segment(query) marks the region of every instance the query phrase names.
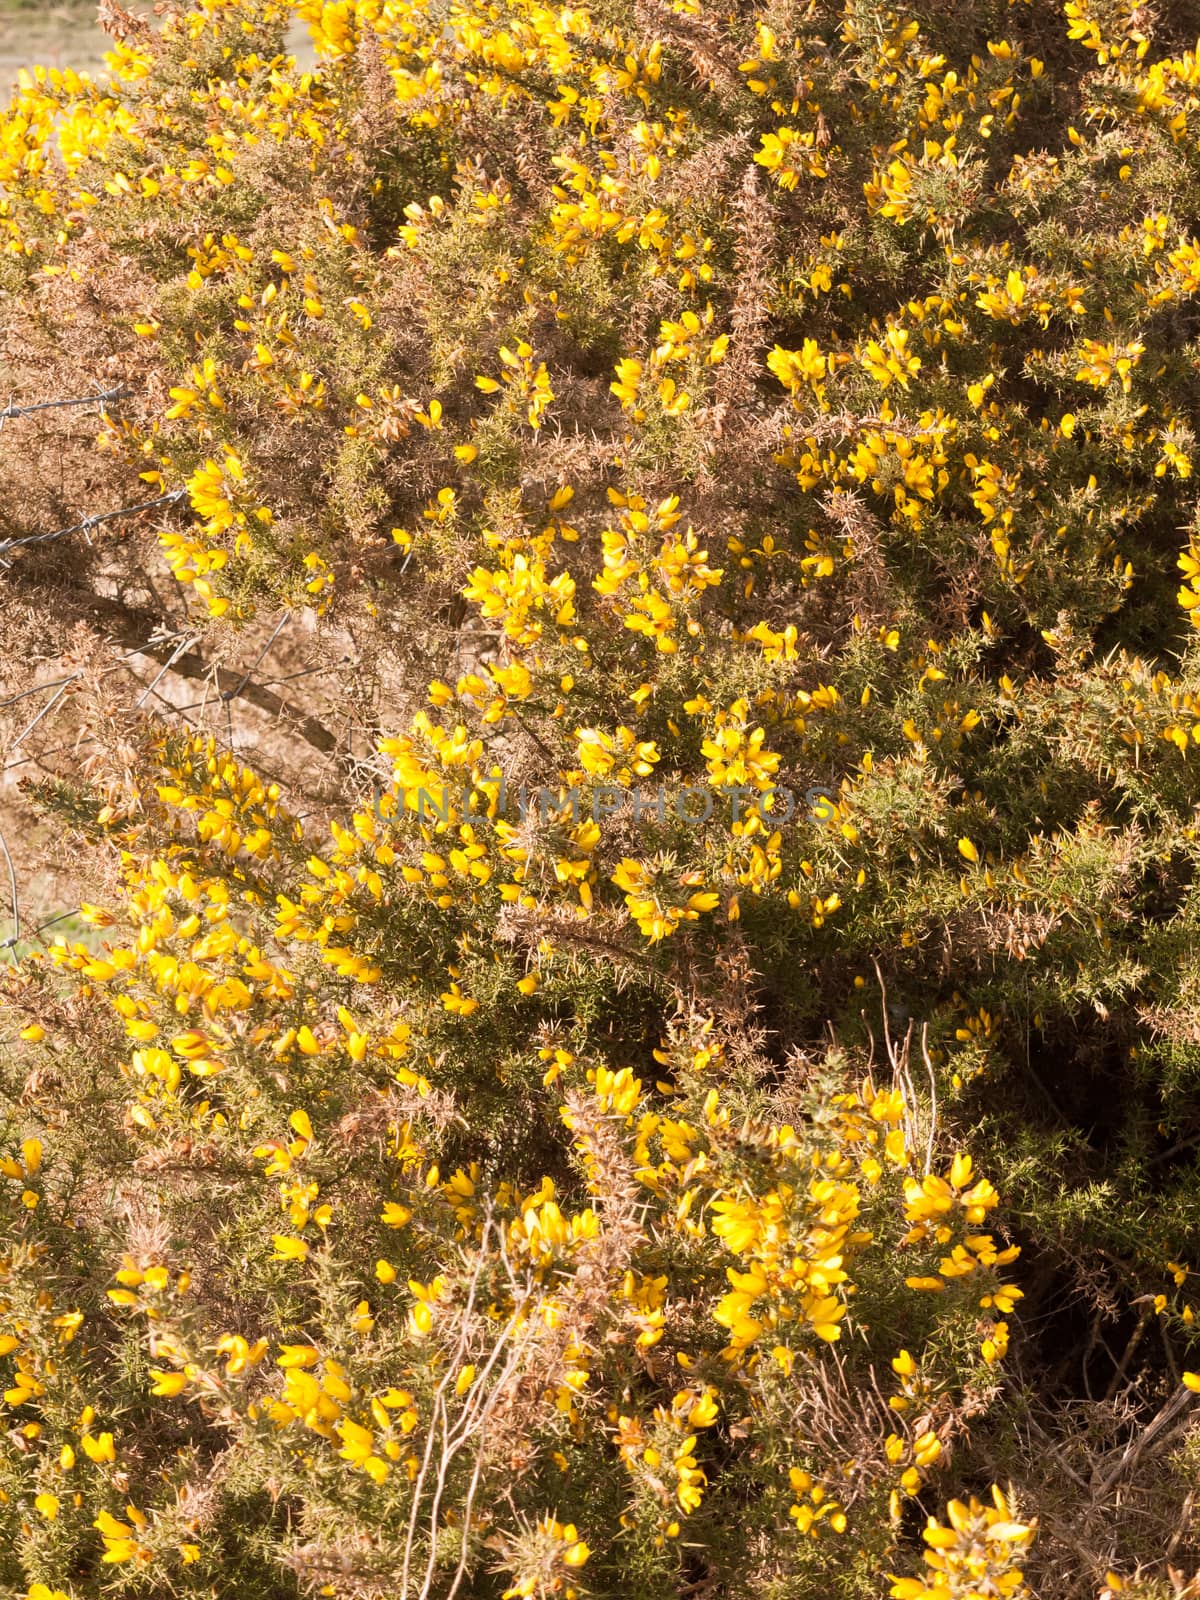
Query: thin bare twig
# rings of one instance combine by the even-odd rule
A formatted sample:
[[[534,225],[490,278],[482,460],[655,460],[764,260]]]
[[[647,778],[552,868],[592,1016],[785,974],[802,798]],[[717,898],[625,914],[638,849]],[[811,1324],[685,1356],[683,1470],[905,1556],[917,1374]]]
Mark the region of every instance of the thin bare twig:
[[[413,1486],[413,1496],[406,1538],[400,1588],[401,1600],[407,1600],[410,1568],[425,1477],[428,1471],[434,1446],[434,1431],[439,1407],[444,1407],[444,1391],[452,1379],[466,1346],[470,1317],[483,1265],[487,1239],[491,1224],[490,1214],[484,1220],[481,1236],[479,1254],[476,1260],[468,1289],[467,1301],[462,1316],[456,1350],[447,1365],[447,1370],[434,1395],[424,1455]]]
[[[52,680],[46,683],[34,685],[0,701],[0,709],[6,708],[36,694],[76,681],[80,674],[76,673],[63,678]]]
[[[477,1437],[477,1454],[470,1487],[463,1511],[463,1538],[459,1563],[445,1600],[452,1600],[459,1586],[469,1554],[469,1532],[470,1514],[484,1459],[487,1424],[518,1367],[532,1338],[532,1324],[527,1324],[519,1341],[512,1347],[500,1375],[487,1391],[487,1400],[477,1414],[471,1414],[503,1346],[512,1332],[516,1317],[515,1313],[502,1331],[484,1370],[473,1386],[468,1406],[459,1420],[459,1433],[452,1439],[443,1428],[443,1450],[430,1520],[431,1542],[425,1578],[416,1600],[428,1600],[435,1569],[436,1554],[437,1516],[449,1466],[473,1436]]]
[[[34,685],[0,701],[0,709],[4,709],[28,697],[75,682],[83,675],[81,670],[65,677]],[[168,644],[183,635],[179,632],[170,632],[160,636],[156,633],[146,644],[128,651],[118,658],[118,663],[123,663],[138,655],[146,654],[151,646]],[[115,670],[114,667],[103,670]]]
[[[936,1079],[932,1062],[927,1048],[928,1030],[928,1022],[922,1023],[921,1048],[931,1087],[931,1102],[930,1125],[926,1156],[925,1174],[928,1175],[932,1169],[933,1153],[937,1127],[938,1113],[938,1103]]]
[[[1094,1492],[1096,1500],[1101,1501],[1116,1484],[1128,1469],[1132,1467],[1148,1445],[1192,1399],[1191,1391],[1181,1387],[1170,1398],[1146,1427],[1127,1446],[1115,1466],[1098,1485]]]
[[[149,695],[153,693],[162,677],[171,669],[178,658],[189,650],[193,644],[197,642],[197,636],[193,634],[185,634],[175,649],[136,702],[135,709],[140,709]]]
[[[221,698],[227,702],[238,696],[249,681],[252,675],[265,658],[285,625],[291,619],[292,613],[285,611],[260,652],[237,685],[223,692]]]
[[[97,742],[96,738],[90,737],[42,750],[37,756],[26,757],[19,761],[11,763],[3,770],[7,771],[34,764],[44,758],[70,750],[75,751]],[[252,686],[262,690],[268,690],[274,686],[308,676],[335,670],[333,666],[306,669]],[[200,709],[207,705],[209,697],[180,706],[164,699],[156,692],[155,697],[173,714],[182,716],[186,713]],[[284,709],[288,709],[285,702],[279,702]],[[146,651],[137,651],[132,654],[144,654]]]
[[[16,873],[12,857],[2,830],[0,830],[0,848],[6,860],[10,884],[12,911],[13,934],[4,944],[11,954],[14,966],[19,967],[20,963],[16,953],[16,946],[20,941],[21,934]]]
[[[52,697],[15,739],[6,754],[6,758],[20,746],[24,740],[53,709],[66,694],[71,685],[81,674],[76,674],[74,678],[68,680],[59,686]]]

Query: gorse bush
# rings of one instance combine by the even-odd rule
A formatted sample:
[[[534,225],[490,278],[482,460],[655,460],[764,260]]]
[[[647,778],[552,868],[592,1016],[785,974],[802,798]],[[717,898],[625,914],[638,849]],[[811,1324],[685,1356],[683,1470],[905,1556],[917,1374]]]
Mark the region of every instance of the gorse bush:
[[[964,5],[610,0],[576,8],[450,0],[200,0],[146,23],[111,4],[108,76],[30,69],[0,122],[0,320],[31,397],[109,392],[89,479],[151,511],[194,636],[227,637],[283,607],[317,615],[316,658],[347,635],[371,670],[403,664],[403,716],[377,717],[377,765],[348,762],[333,823],[204,733],[127,721],[124,764],[35,780],[30,797],[93,853],[92,939],[58,939],[5,978],[0,1096],[0,1531],[3,1590],[33,1600],[111,1596],[748,1597],[773,1600],[1184,1594],[1199,1552],[1193,1279],[1200,1268],[1200,911],[1200,529],[1192,484],[1200,361],[1200,8],[1095,0]],[[7,590],[18,600],[76,559],[40,490],[9,491]],[[317,50],[306,71],[283,48],[298,17]],[[123,537],[106,523],[95,543],[120,569]]]

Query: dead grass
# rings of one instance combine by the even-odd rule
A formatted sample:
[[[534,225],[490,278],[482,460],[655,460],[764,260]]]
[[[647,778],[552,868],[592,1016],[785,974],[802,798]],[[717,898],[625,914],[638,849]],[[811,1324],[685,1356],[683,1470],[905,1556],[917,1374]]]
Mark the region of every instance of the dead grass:
[[[96,24],[95,5],[72,0],[59,4],[38,3],[34,0],[0,0],[0,81],[5,89],[12,86],[21,67],[33,64],[93,71],[102,66],[104,53],[112,45]]]
[[[97,25],[95,0],[64,0],[50,5],[44,0],[0,0],[0,92],[7,93],[15,84],[19,69],[36,64],[96,73],[104,67],[104,54],[113,44]],[[288,48],[307,66],[315,60],[304,24],[293,25]],[[148,8],[135,5],[131,8],[136,12]]]

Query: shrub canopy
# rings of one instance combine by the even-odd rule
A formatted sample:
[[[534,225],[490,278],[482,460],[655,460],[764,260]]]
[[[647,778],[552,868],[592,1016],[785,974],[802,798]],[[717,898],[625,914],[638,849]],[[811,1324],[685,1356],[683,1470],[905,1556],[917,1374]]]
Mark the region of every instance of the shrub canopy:
[[[148,512],[194,638],[226,639],[283,609],[316,616],[315,658],[354,640],[345,692],[376,707],[378,763],[347,762],[332,825],[206,733],[126,721],[126,766],[40,779],[33,798],[113,865],[87,937],[37,951],[6,979],[0,1101],[1,1577],[18,1596],[618,1597],[923,1598],[1085,1594],[1195,1558],[1191,1277],[1200,1269],[1200,959],[1192,875],[1200,856],[1200,530],[1191,489],[1200,344],[1200,14],[1110,0],[1050,4],[619,0],[556,10],[531,0],[197,0],[150,25],[107,4],[116,41],[104,80],[41,68],[24,75],[0,124],[0,309],[9,361],[33,398],[107,393],[101,432],[65,452],[76,482]],[[49,606],[59,568],[130,560],[124,521],[38,543],[70,519],[39,475],[6,488],[10,594]],[[405,680],[384,718],[363,679],[393,666]],[[284,53],[296,18],[311,31],[314,68]]]

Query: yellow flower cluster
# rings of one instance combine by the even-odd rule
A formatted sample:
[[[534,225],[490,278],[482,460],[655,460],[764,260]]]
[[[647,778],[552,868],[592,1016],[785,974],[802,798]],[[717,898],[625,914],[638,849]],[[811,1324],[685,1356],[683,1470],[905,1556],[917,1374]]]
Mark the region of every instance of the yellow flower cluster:
[[[922,1579],[898,1579],[889,1591],[895,1600],[950,1600],[950,1596],[967,1600],[984,1592],[1010,1599],[1028,1594],[1021,1571],[1015,1564],[1035,1536],[1035,1524],[1016,1521],[1000,1488],[993,1488],[990,1507],[973,1498],[967,1504],[952,1500],[947,1507],[948,1526],[931,1517],[923,1536],[929,1547],[924,1557],[929,1573]]]

